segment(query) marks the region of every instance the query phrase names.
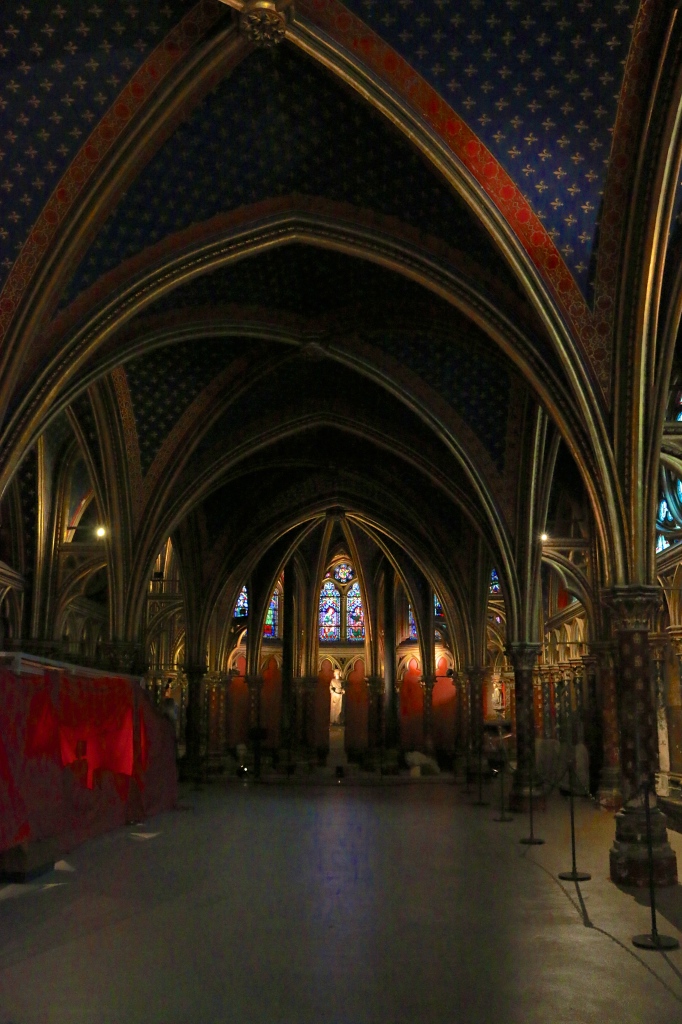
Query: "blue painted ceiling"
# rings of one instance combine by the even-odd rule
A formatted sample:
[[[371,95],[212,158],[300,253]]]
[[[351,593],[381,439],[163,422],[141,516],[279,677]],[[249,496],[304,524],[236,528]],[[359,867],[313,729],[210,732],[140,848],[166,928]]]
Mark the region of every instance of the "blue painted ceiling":
[[[512,275],[462,201],[426,165],[405,140],[384,119],[298,51],[285,46],[252,54],[198,106],[148,164],[104,224],[65,293],[63,304],[119,263],[172,233],[216,215],[256,201],[296,193],[324,197],[399,218],[405,223],[465,248],[470,257],[515,288]]]
[[[172,345],[147,353],[126,363],[126,371],[138,436],[142,471],[145,475],[165,439],[190,404],[215,377],[244,351],[244,342],[207,339]]]
[[[153,49],[191,6],[188,0],[99,0],[83,4],[80,0],[7,0],[0,14],[0,286],[4,280],[40,210],[84,141],[128,80]]]
[[[589,294],[590,260],[595,239],[624,64],[629,49],[638,0],[345,0],[345,4],[410,63],[472,128],[517,183],[555,241],[583,291]]]
[[[381,311],[379,315],[426,304],[452,321],[458,315],[453,307],[418,284],[382,266],[342,253],[297,243],[292,243],[239,261],[197,278],[161,298],[146,309],[144,316],[167,312],[169,308],[184,309],[216,306],[231,303],[260,306],[274,311],[279,310],[311,318],[336,314],[362,307],[364,318],[372,315],[372,310]]]

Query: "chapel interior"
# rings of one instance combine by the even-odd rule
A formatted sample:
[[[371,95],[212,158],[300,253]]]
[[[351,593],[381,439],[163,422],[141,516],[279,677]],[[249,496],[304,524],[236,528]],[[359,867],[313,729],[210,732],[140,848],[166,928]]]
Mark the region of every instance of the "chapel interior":
[[[426,831],[453,828],[444,805],[454,791],[497,799],[494,754],[503,761],[502,808],[561,833],[570,790],[598,874],[615,894],[659,891],[668,932],[682,929],[677,880],[682,810],[682,16],[675,0],[66,0],[9,0],[0,15],[0,871],[8,885],[127,826],[194,799],[218,834],[229,816],[244,840],[266,828],[257,815],[303,815],[293,830],[312,827],[294,796],[319,785],[347,814],[332,836],[343,848],[357,821],[389,835],[392,812],[369,795],[379,785]],[[89,1020],[88,1002],[47,1012],[0,998],[0,1022]],[[165,1018],[160,1003],[139,1020],[228,1020],[174,1005]],[[284,1001],[262,1017],[293,1022],[324,1018]],[[278,871],[290,853],[282,838],[261,832]],[[395,1020],[445,1020],[435,1005]],[[480,864],[504,842],[485,832]],[[359,1004],[326,1020],[366,1020]],[[568,1020],[550,1000],[539,1019]],[[595,996],[592,1020],[615,1020]],[[0,918],[28,902],[1,900]],[[639,1019],[658,1020],[643,994]],[[612,984],[622,969],[603,955]],[[11,992],[32,986],[29,968]],[[242,894],[255,883],[243,864]],[[459,867],[467,879],[478,853]]]

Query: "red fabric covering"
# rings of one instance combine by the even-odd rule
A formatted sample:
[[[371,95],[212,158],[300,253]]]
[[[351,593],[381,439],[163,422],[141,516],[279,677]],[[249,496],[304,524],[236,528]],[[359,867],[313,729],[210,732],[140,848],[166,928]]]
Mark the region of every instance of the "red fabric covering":
[[[174,806],[177,796],[174,741],[170,724],[158,714],[137,684],[122,678],[85,678],[50,670],[43,676],[20,676],[0,668],[0,852],[21,842],[57,836],[64,850],[105,830]]]

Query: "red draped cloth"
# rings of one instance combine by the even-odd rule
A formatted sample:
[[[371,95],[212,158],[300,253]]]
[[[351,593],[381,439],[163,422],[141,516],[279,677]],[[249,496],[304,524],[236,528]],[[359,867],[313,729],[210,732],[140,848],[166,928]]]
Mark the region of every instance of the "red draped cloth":
[[[25,841],[56,837],[64,849],[115,826],[173,807],[178,795],[172,727],[156,710],[140,687],[131,679],[83,677],[50,670],[39,676],[20,676],[0,668],[0,852]]]

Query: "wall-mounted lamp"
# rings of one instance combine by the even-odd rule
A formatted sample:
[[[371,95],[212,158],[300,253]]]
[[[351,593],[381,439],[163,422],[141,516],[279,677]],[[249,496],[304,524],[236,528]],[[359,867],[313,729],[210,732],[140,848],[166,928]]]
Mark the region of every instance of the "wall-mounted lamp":
[[[549,537],[547,533],[542,533],[540,537],[540,538],[543,543],[548,541]]]
[[[105,527],[100,525],[96,529],[95,533],[96,533],[97,538],[104,538],[106,534],[106,530]]]

